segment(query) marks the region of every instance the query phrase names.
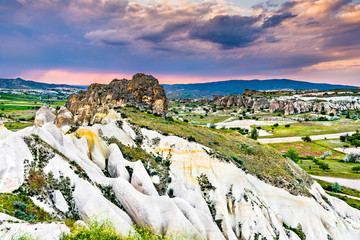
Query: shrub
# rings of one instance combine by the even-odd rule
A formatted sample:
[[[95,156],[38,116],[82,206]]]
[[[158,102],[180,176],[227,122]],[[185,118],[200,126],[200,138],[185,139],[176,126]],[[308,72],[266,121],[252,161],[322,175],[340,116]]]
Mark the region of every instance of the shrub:
[[[336,181],[335,183],[331,185],[331,187],[332,191],[336,192],[340,192],[341,191],[341,187]]]
[[[342,160],[346,163],[358,163],[360,162],[359,157],[360,159],[360,154],[358,153],[351,153],[347,155],[346,155],[344,159]]]
[[[287,154],[286,155],[292,160],[296,163],[298,162],[299,158],[299,154],[297,150],[293,148],[290,148],[287,152]]]
[[[343,136],[340,136],[340,140],[343,142],[345,142],[347,138],[345,135],[341,135]]]
[[[308,135],[303,137],[302,136],[302,140],[305,142],[311,142],[312,141],[310,136]]]
[[[250,134],[250,138],[251,138],[255,140],[257,140],[258,136],[258,132],[256,128],[253,128]]]
[[[360,166],[356,166],[351,169],[351,170],[355,172],[360,172]]]
[[[19,210],[24,211],[27,207],[27,205],[21,202],[17,201],[16,201],[12,203],[14,207],[14,208],[21,209]]]
[[[255,149],[253,148],[255,147],[249,146],[247,149],[248,153],[251,153],[249,154],[253,153]]]
[[[156,162],[162,162],[163,158],[160,156],[156,156],[155,159]]]
[[[125,119],[126,117],[127,119],[127,115],[125,113],[121,113],[121,118]]]
[[[189,136],[187,140],[191,142],[195,142],[196,140],[193,136]]]
[[[280,125],[277,123],[276,123],[272,126],[277,127]]]
[[[78,128],[77,126],[71,126],[70,128],[66,133],[66,134],[70,134],[75,132],[79,129]]]
[[[329,164],[322,161],[319,161],[318,164],[321,169],[325,170],[329,170],[330,169]]]
[[[290,127],[290,124],[286,124],[285,127],[288,128]]]
[[[325,157],[332,156],[332,152],[331,151],[327,151],[325,152],[324,153],[321,157],[320,155],[320,159],[324,160],[327,158]]]
[[[117,120],[115,123],[117,127],[121,129],[123,125],[123,121],[121,120]]]

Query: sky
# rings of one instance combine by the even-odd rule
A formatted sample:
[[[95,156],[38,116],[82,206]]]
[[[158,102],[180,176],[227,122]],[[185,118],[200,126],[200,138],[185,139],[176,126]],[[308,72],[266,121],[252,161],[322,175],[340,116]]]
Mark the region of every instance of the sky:
[[[129,78],[136,73],[141,72],[155,76],[162,83],[188,83],[218,81],[234,79],[260,79],[283,78],[305,81],[344,84],[360,86],[360,0],[354,0],[218,0],[80,0],[0,0],[0,78],[10,78],[19,77],[30,80],[53,83],[65,83],[75,85],[87,85],[94,82],[107,83],[116,78]]]

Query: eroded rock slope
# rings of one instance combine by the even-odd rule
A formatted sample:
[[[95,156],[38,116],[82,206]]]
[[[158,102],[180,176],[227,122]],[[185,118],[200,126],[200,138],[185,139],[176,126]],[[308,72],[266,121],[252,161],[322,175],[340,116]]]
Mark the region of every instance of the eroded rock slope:
[[[175,136],[166,136],[158,132],[132,125],[119,114],[108,119],[107,124],[97,124],[81,127],[71,134],[64,134],[54,123],[53,118],[44,117],[51,115],[51,110],[44,107],[37,117],[43,120],[42,126],[34,126],[15,132],[6,131],[3,126],[0,130],[0,135],[5,137],[0,143],[0,155],[0,193],[10,193],[19,189],[28,193],[36,204],[56,216],[58,220],[72,218],[87,221],[95,216],[99,219],[108,219],[112,221],[119,232],[125,234],[134,231],[133,224],[144,224],[151,227],[156,231],[171,234],[188,233],[187,240],[196,237],[207,239],[300,239],[287,225],[303,232],[308,239],[360,239],[360,212],[341,201],[330,196],[315,182],[308,189],[310,197],[290,194],[287,190],[272,186],[247,173],[233,163],[225,162],[211,154],[211,149],[197,143]],[[33,170],[43,179],[41,186],[34,187],[28,183]],[[39,239],[51,239],[48,234],[38,230]],[[5,220],[0,229],[7,229],[11,222]],[[3,236],[10,239],[11,229]],[[58,237],[58,231],[54,231],[53,240]],[[60,230],[68,231],[62,224]]]

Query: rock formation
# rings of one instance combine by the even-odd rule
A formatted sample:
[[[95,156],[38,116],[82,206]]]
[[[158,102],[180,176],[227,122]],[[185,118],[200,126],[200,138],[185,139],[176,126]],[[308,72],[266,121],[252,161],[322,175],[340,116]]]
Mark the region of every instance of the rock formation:
[[[167,112],[168,102],[164,91],[157,79],[150,75],[139,73],[133,76],[131,80],[123,79],[119,80],[115,79],[109,84],[97,84],[97,83],[90,85],[87,91],[77,94],[73,94],[69,96],[65,106],[71,113],[74,117],[74,122],[76,125],[89,124],[96,114],[108,114],[111,109],[128,105],[135,106],[144,109],[148,109],[155,113],[159,114],[165,117]],[[70,122],[72,121],[67,117],[71,114],[65,114],[66,110],[60,110],[61,114],[56,121],[57,125],[60,126],[64,124],[63,121]]]
[[[283,99],[260,97],[253,97],[248,95],[240,95],[218,96],[214,96],[212,100],[216,105],[229,107],[236,106],[248,108],[252,108],[255,110],[268,109],[272,113],[278,111],[284,111],[284,115],[288,115],[313,111],[317,111],[319,112],[324,111],[328,114],[331,113],[335,113],[349,109],[360,110],[360,103],[356,101],[339,100],[335,101],[320,101],[317,99],[308,100],[296,99]]]
[[[203,145],[174,136],[165,136],[153,130],[140,129],[143,140],[141,148],[152,154],[169,160],[171,164],[168,170],[168,190],[172,189],[173,198],[159,194],[154,186],[158,172],[148,169],[149,165],[136,160],[130,161],[125,159],[121,149],[115,144],[106,145],[98,135],[108,138],[115,137],[125,146],[134,146],[138,131],[125,120],[121,126],[117,126],[115,120],[106,125],[96,124],[90,127],[80,127],[77,134],[63,134],[52,122],[46,122],[42,127],[34,126],[16,132],[12,132],[0,141],[0,151],[8,154],[0,154],[0,193],[10,193],[21,186],[26,188],[27,171],[29,164],[43,174],[47,180],[63,182],[68,178],[71,183],[71,190],[61,188],[53,189],[48,185],[45,190],[31,198],[40,206],[61,218],[66,214],[78,213],[83,221],[94,216],[99,220],[105,219],[111,220],[118,232],[125,234],[134,231],[133,224],[144,224],[156,231],[166,234],[175,234],[179,231],[188,233],[186,240],[196,236],[207,240],[268,239],[294,240],[300,238],[292,231],[284,228],[284,223],[295,228],[300,225],[307,239],[360,239],[360,212],[340,200],[330,196],[315,182],[310,187],[306,187],[312,196],[293,195],[284,189],[272,186],[247,173],[233,164],[220,160],[210,154],[211,150]],[[40,224],[27,224],[3,213],[0,220],[12,219],[12,221],[4,221],[0,228],[0,238],[11,239],[12,234],[20,229],[30,232],[40,239],[58,239],[61,232],[69,232],[68,228],[62,223]],[[52,110],[44,108],[38,115],[40,119],[50,114]],[[302,171],[294,163],[288,162],[295,171]],[[109,191],[114,195],[110,202],[106,197]],[[153,139],[159,139],[154,146]],[[109,164],[103,164],[107,158]],[[110,175],[104,175],[105,169]],[[36,153],[42,154],[40,158]]]

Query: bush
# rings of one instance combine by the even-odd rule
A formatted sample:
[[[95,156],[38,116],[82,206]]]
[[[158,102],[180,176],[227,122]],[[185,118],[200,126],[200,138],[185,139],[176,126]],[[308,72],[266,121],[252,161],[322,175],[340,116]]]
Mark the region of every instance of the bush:
[[[196,140],[193,136],[189,136],[187,140],[191,142],[195,142]]]
[[[346,155],[344,159],[342,160],[346,163],[359,163],[360,161],[360,154],[358,153],[351,153],[347,155]]]
[[[360,172],[360,166],[356,166],[351,169],[351,170],[355,172]]]
[[[117,120],[115,123],[117,127],[121,129],[123,125],[123,121],[121,120]]]
[[[341,135],[343,136],[340,136],[340,140],[343,142],[345,142],[347,138],[345,135]]]
[[[162,162],[163,158],[160,156],[156,156],[155,159],[156,162]]]
[[[280,125],[277,123],[276,123],[272,126],[277,127]]]
[[[298,162],[299,158],[299,154],[297,150],[293,148],[290,148],[287,152],[287,154],[286,155],[292,160],[296,163]]]
[[[336,192],[340,192],[341,191],[341,187],[336,181],[335,183],[331,185],[331,187],[332,191]]]
[[[309,135],[302,137],[302,140],[305,142],[311,142],[312,141]]]
[[[290,127],[290,124],[286,124],[285,127],[288,128]]]
[[[250,138],[256,140],[257,140],[258,136],[258,132],[256,128],[253,128],[250,134]]]
[[[332,152],[331,151],[327,151],[325,152],[324,153],[321,157],[320,155],[320,159],[324,160],[327,158],[325,157],[332,156]]]
[[[255,149],[253,148],[255,147],[249,146],[247,149],[248,153],[251,153],[249,154],[253,153]]]
[[[321,169],[325,170],[329,170],[330,169],[329,164],[322,161],[319,161],[318,164]]]
[[[17,201],[16,201],[12,203],[14,207],[14,208],[21,209],[19,210],[24,211],[27,207],[27,205],[21,202]]]

